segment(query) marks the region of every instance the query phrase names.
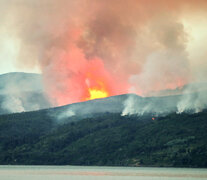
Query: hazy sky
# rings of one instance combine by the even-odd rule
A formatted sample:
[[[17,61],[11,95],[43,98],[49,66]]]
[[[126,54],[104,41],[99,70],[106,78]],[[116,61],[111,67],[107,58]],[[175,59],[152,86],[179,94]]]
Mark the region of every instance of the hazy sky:
[[[0,33],[0,74],[2,74],[10,72],[28,72],[39,73],[40,71],[38,67],[34,67],[27,69],[26,67],[26,69],[22,67],[18,67],[17,61],[18,57],[18,53],[19,51],[20,45],[16,39],[11,37],[5,32],[3,33],[4,32]],[[2,26],[1,28],[3,28]]]
[[[10,38],[8,36],[6,33],[1,33],[0,36],[0,74],[2,73],[6,73],[11,71],[15,71],[17,70],[14,64],[15,64],[16,57],[18,52],[17,48],[18,48],[14,41]]]
[[[3,22],[0,25],[0,74],[11,72],[33,72],[38,73],[40,72],[39,68],[34,66],[31,68],[24,68],[24,66],[22,66],[20,67],[17,62],[17,60],[19,56],[19,52],[21,45],[21,39],[20,39],[11,33],[11,27],[8,27],[6,20],[6,18],[5,19],[3,18]],[[7,13],[7,9],[5,9],[5,11],[1,13],[0,14],[1,16],[4,12],[4,17],[7,17],[9,15],[9,11]],[[5,0],[0,0],[0,6],[6,2]],[[8,11],[9,9],[9,7],[8,6]]]
[[[88,98],[90,92],[103,91],[110,95],[115,95],[127,93],[136,93],[140,95],[146,95],[151,92],[169,89],[174,89],[188,83],[197,82],[206,80],[207,72],[207,62],[206,64],[207,49],[206,45],[207,39],[207,0],[109,0],[27,0],[0,0],[0,73],[4,73],[13,71],[40,72],[43,74],[44,86],[49,95],[57,101],[59,105],[65,104],[69,102],[77,102]]]
[[[17,16],[16,15],[21,8],[28,6],[31,10],[30,9],[31,13],[40,12],[45,8],[37,8],[43,6],[48,2],[46,0],[45,3],[37,3],[33,0],[29,3],[34,5],[33,7],[29,7],[30,6],[28,2],[24,0],[0,0],[1,11],[0,14],[1,18],[0,31],[0,74],[15,71],[37,72],[41,72],[40,67],[36,64],[32,64],[32,66],[23,66],[18,64],[17,62],[19,58],[19,53],[23,43],[22,38],[23,34],[19,35],[15,32],[18,31],[19,26],[25,28],[24,22],[31,26],[32,23],[36,23],[35,20],[31,19],[31,24],[27,23],[28,19],[24,17],[25,14]],[[188,58],[191,62],[191,66],[197,66],[196,63],[200,60],[196,56],[205,56],[206,51],[203,47],[203,43],[201,42],[207,41],[207,24],[206,19],[205,6],[202,0],[196,1],[191,1],[182,0],[177,4],[190,4],[194,4],[191,9],[192,13],[185,13],[181,15],[182,22],[188,35],[188,40],[187,49],[190,56],[195,58]],[[69,3],[60,3],[64,0],[61,0],[59,4],[56,9],[61,11],[61,4],[66,4],[66,10]],[[163,12],[162,11],[162,4],[158,0],[158,6],[160,3],[160,8],[158,8],[159,13]],[[50,16],[53,18],[56,13],[52,12]],[[140,4],[147,4],[141,0],[140,0]],[[50,11],[51,7],[47,7],[49,8],[45,11]],[[60,12],[60,17],[65,13]],[[154,6],[155,3],[148,2]],[[111,3],[111,7],[112,6],[117,3]],[[172,8],[172,12],[177,11]],[[83,0],[78,2],[87,2]],[[47,16],[50,13],[46,12]],[[47,3],[52,6],[53,4]],[[33,34],[32,30],[29,31]],[[126,7],[129,3],[126,3]],[[46,27],[49,24],[45,24]],[[32,60],[26,60],[31,62]],[[15,22],[13,24],[10,22]],[[34,10],[36,12],[32,12]],[[31,57],[27,57],[28,59]]]

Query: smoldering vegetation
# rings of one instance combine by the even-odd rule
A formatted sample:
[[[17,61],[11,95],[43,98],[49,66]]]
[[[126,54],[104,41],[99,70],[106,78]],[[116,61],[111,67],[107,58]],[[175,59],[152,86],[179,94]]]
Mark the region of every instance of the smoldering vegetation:
[[[178,90],[174,90],[174,94],[171,89],[169,92],[172,95],[146,97],[142,97],[135,94],[127,94],[100,99],[93,100],[79,103],[76,103],[58,108],[54,111],[49,112],[49,115],[56,119],[60,123],[64,123],[69,120],[76,119],[82,119],[88,117],[94,117],[99,116],[103,113],[117,113],[123,116],[129,115],[136,116],[141,116],[160,117],[165,116],[172,113],[176,113],[179,114],[184,113],[191,114],[201,112],[207,108],[207,98],[206,100],[207,88],[206,90],[207,84],[203,83],[201,84],[192,84],[184,86],[183,88]],[[198,91],[197,86],[201,89],[201,85],[203,87],[201,91]]]
[[[116,113],[121,114],[124,108],[124,106],[123,102],[127,99],[128,95],[124,95],[112,96],[107,98],[99,99],[92,100],[79,103],[76,103],[68,105],[55,108],[55,110],[52,109],[48,111],[48,115],[54,119],[56,119],[57,122],[61,124],[63,123],[67,123],[69,121],[76,121],[81,119],[100,116],[100,114],[107,113]]]
[[[176,105],[180,97],[178,94],[178,96],[174,96],[156,97],[147,97],[145,98],[134,95],[129,95],[127,99],[124,103],[125,106],[122,112],[122,115],[137,115],[141,116],[147,114],[151,114],[152,116],[165,115],[169,113],[176,112]]]
[[[128,95],[128,97],[125,101],[124,104],[124,108],[122,112],[122,115],[131,115],[136,114],[142,116],[140,115],[147,114],[154,114],[155,116],[166,115],[170,113],[176,112],[177,113],[196,113],[201,112],[205,109],[207,108],[207,82],[202,82],[204,83],[194,83],[186,85],[181,88],[173,90],[166,90],[159,93],[159,95],[164,94],[164,96],[157,96],[157,94],[153,97],[141,97],[134,95]]]
[[[207,108],[207,84],[206,82],[204,83],[195,83],[190,85],[185,88],[183,94],[180,99],[177,105],[177,111],[178,113],[187,112],[193,112],[195,113],[200,112],[205,109]]]

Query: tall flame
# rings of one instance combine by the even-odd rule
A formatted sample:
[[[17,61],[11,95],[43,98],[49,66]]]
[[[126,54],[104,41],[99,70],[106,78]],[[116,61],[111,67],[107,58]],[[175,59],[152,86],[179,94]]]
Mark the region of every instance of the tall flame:
[[[106,91],[102,89],[90,88],[88,89],[90,96],[86,98],[86,100],[90,100],[95,99],[104,98],[109,96],[109,93]]]
[[[87,90],[86,97],[85,96],[84,100],[89,100],[103,98],[110,96],[110,92],[108,88],[106,87],[110,85],[109,84],[108,85],[106,79],[103,78],[105,77],[97,77],[97,74],[92,74],[95,72],[88,72],[86,76],[87,76],[86,83],[87,87],[86,92]]]

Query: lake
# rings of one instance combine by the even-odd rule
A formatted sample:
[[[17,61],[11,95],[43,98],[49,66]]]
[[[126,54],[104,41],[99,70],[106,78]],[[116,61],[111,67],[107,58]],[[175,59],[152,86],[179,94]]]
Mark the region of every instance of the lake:
[[[160,168],[138,167],[97,167],[75,166],[0,166],[0,180],[60,180],[202,180],[207,179],[207,169],[178,168]]]

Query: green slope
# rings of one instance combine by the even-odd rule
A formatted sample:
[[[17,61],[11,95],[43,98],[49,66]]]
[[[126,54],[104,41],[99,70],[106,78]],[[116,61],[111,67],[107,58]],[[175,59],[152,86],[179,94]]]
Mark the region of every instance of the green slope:
[[[55,119],[51,119],[44,110],[42,111],[32,112],[0,116],[0,164],[28,164],[73,165],[95,165],[150,166],[165,166],[188,167],[207,167],[207,111],[191,115],[187,114],[171,114],[167,116],[156,118],[153,121],[151,116],[144,116],[140,117],[134,116],[125,116],[123,117],[118,114],[108,113],[102,114],[98,114],[92,118],[87,118],[79,121],[73,117],[73,122],[65,121],[65,124],[58,124]]]

